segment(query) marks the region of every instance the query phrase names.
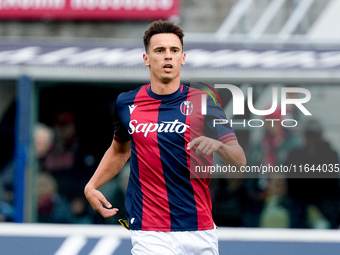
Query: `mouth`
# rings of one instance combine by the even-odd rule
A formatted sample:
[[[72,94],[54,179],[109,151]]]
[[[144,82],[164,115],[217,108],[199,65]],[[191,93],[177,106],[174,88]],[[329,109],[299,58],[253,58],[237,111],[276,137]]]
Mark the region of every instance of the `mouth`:
[[[173,68],[172,64],[165,64],[163,67],[166,72],[171,72],[172,68]]]

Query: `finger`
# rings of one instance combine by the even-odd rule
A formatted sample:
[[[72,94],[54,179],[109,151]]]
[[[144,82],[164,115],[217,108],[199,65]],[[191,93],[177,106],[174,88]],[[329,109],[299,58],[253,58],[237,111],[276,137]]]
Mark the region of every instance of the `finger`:
[[[96,194],[97,196],[98,201],[100,202],[99,206],[101,206],[97,209],[102,209],[100,208],[104,207],[108,209],[112,208],[112,206],[108,200],[106,198],[101,192],[97,190]]]
[[[107,218],[112,217],[117,214],[117,212],[120,210],[117,208],[107,209],[103,207],[99,212],[104,218]]]
[[[204,149],[206,148],[207,144],[207,143],[203,141],[204,142],[202,142],[197,146],[196,151],[196,155],[199,156],[203,154],[204,154]]]
[[[103,194],[99,191],[97,191],[93,194],[94,195],[88,198],[88,199],[94,210],[98,211],[98,212],[102,210],[103,207],[108,208],[106,209],[112,208],[112,206],[107,200]]]
[[[198,149],[200,154],[200,155],[204,155],[208,156],[210,155],[217,150],[217,149],[216,145],[212,142],[210,141],[212,140],[206,140],[203,142],[197,147],[196,152],[196,154]]]
[[[194,147],[197,143],[200,143],[202,138],[201,137],[197,137],[195,138],[190,142],[188,143],[187,148],[189,150]]]
[[[102,202],[102,206],[107,209],[112,209],[113,206],[104,198],[101,202]]]
[[[106,201],[107,202],[106,204],[102,203],[100,207],[99,207],[97,211],[105,218],[111,217],[115,215],[120,210],[117,208],[113,208],[113,207],[110,203]]]
[[[193,149],[193,147],[195,144],[195,140],[193,140],[187,144],[187,150],[190,150],[192,147]]]
[[[210,144],[206,144],[202,149],[201,153],[204,155],[210,155],[208,154],[211,149],[212,146]]]
[[[106,209],[113,209],[112,206],[107,206],[104,204],[102,204],[102,208],[103,207]]]
[[[218,150],[218,145],[214,142],[208,144],[203,152],[204,154],[208,156]]]
[[[215,151],[213,147],[210,147],[205,153],[206,156],[209,156],[210,155]]]

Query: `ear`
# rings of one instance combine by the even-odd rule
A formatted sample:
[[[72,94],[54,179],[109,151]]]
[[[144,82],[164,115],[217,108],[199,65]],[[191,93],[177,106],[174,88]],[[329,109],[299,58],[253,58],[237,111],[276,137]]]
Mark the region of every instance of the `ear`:
[[[185,66],[183,65],[185,65],[186,53],[184,52],[183,51],[181,65]]]
[[[145,66],[149,67],[150,65],[148,58],[148,54],[146,53],[144,53],[143,56],[143,58]]]

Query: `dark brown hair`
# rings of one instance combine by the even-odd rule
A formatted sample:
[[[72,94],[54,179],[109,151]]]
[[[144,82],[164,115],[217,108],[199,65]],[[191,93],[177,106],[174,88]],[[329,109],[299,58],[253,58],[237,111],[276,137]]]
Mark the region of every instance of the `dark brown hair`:
[[[183,41],[184,33],[181,27],[177,25],[172,22],[165,20],[158,20],[153,22],[148,26],[148,27],[144,34],[143,39],[145,50],[147,53],[150,42],[151,37],[156,34],[165,33],[172,33],[178,36],[181,42],[183,48]]]

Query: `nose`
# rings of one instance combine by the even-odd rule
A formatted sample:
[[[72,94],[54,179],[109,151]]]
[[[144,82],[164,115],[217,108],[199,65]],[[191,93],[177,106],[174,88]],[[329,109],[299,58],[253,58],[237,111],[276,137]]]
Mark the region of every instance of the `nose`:
[[[171,60],[172,58],[171,52],[168,48],[165,52],[165,60]]]

